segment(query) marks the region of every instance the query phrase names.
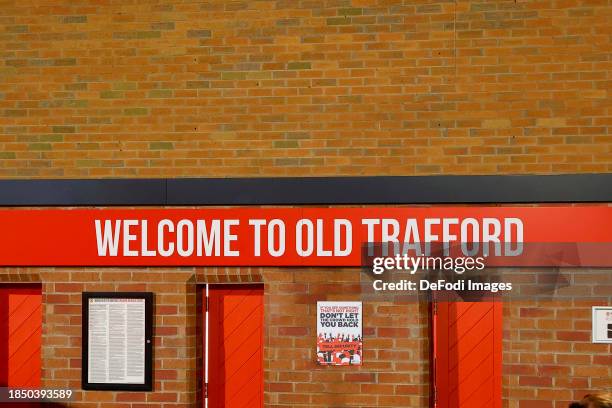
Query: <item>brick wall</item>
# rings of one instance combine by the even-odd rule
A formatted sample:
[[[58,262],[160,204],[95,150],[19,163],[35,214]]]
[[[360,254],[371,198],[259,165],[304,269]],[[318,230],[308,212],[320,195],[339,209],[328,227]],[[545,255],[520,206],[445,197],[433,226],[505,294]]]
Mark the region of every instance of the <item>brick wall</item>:
[[[426,407],[429,400],[429,329],[427,305],[395,299],[369,299],[364,302],[364,365],[360,367],[319,367],[316,362],[316,301],[321,300],[360,300],[360,272],[352,269],[329,270],[294,268],[283,269],[235,268],[30,268],[0,268],[0,281],[43,281],[43,311],[42,388],[69,388],[76,391],[76,402],[66,405],[90,408],[196,407],[201,398],[201,342],[198,309],[198,288],[200,283],[265,282],[265,317],[264,358],[266,407],[284,407],[297,406],[317,408],[340,407],[382,407],[389,406]],[[154,393],[81,391],[81,291],[155,291],[154,370]]]
[[[192,407],[198,396],[197,380],[198,360],[197,319],[197,299],[193,268],[156,269],[113,268],[0,268],[0,281],[43,281],[42,379],[41,388],[67,388],[75,391],[75,403],[70,405],[89,407],[128,407],[165,406]],[[151,291],[155,293],[154,324],[154,392],[148,393],[89,391],[81,391],[81,295],[82,291]]]
[[[610,133],[610,0],[381,1],[377,0],[158,2],[125,1],[37,2],[7,0],[0,5],[0,178],[59,177],[124,177],[475,174],[612,172],[612,137]],[[28,269],[0,268],[0,279],[44,281],[43,385],[80,387],[80,291],[85,290],[151,290],[157,293],[156,392],[148,394],[86,392],[84,405],[102,407],[174,406],[193,403],[198,399],[197,283],[210,281],[263,280],[266,285],[266,406],[392,406],[425,407],[429,392],[427,309],[422,305],[395,301],[366,303],[366,359],[375,364],[358,370],[316,368],[309,354],[314,342],[314,300],[333,299],[356,283],[356,273],[288,270],[98,269]],[[505,371],[504,391],[507,408],[559,407],[588,389],[611,388],[610,346],[593,345],[587,340],[588,306],[517,304],[506,308]],[[289,346],[299,357],[289,368],[270,364]]]
[[[609,0],[381,1],[377,0],[157,2],[122,1],[38,2],[6,0],[0,8],[0,177],[234,176],[399,174],[608,172],[612,170],[612,137],[610,133],[610,22],[612,10]]]
[[[263,276],[266,287],[266,331],[268,336],[266,354],[266,399],[268,407],[283,407],[298,406],[322,408],[335,407],[381,407],[390,406],[427,407],[429,399],[429,331],[427,305],[395,299],[365,299],[360,293],[360,272],[355,270],[321,269],[308,270],[292,268],[281,270],[266,270]],[[316,302],[322,300],[363,300],[364,364],[360,367],[320,367],[316,362],[315,350],[316,340]]]
[[[401,407],[424,408],[428,406],[430,393],[430,331],[428,305],[408,298],[373,295],[361,290],[360,284],[367,281],[358,270],[349,269],[255,268],[0,268],[0,282],[43,281],[43,314],[42,387],[65,387],[76,390],[76,402],[69,405],[91,408],[181,407],[195,407],[201,399],[201,327],[198,309],[200,284],[235,282],[253,283],[264,282],[265,292],[264,370],[266,407]],[[591,306],[599,303],[580,301],[535,302],[515,301],[504,303],[503,390],[505,408],[566,408],[569,401],[594,390],[612,390],[612,345],[590,343]],[[154,393],[80,391],[81,361],[81,291],[154,291],[156,296],[155,315]],[[314,350],[316,342],[316,304],[317,300],[362,300],[364,304],[364,365],[360,367],[321,367],[317,365]]]
[[[509,302],[504,305],[504,347],[503,390],[507,408],[567,408],[569,402],[581,399],[585,394],[596,391],[612,390],[612,344],[591,344],[591,332],[592,306],[608,305],[601,302],[571,299],[557,302],[538,301],[534,302],[522,301]],[[608,282],[602,281],[600,285],[608,285],[612,280],[608,277]]]

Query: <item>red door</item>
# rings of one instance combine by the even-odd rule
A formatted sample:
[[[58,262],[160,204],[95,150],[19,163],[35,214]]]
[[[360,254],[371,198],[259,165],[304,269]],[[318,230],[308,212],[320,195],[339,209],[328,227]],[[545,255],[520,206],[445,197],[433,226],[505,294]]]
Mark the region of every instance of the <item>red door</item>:
[[[41,366],[42,301],[41,284],[7,284],[0,286],[0,387],[15,387],[40,388]]]
[[[263,285],[209,285],[208,309],[209,313],[208,330],[208,405],[211,408],[263,408]]]
[[[501,386],[502,351],[502,304],[498,302],[440,302],[434,308],[434,354],[435,408],[500,408],[502,403]]]

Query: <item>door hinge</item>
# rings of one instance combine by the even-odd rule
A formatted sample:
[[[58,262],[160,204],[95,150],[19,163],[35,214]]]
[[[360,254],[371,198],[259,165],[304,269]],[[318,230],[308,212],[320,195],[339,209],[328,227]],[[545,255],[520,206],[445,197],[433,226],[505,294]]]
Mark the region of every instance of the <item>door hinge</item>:
[[[435,302],[433,304],[433,314],[436,315],[437,315],[438,311],[438,304],[439,303]]]
[[[436,387],[437,379],[437,359],[438,358],[434,357],[433,362],[433,375],[434,379],[433,384],[433,391],[434,407],[437,406],[437,385]]]
[[[206,297],[205,302],[205,311],[209,311],[209,297]]]
[[[204,398],[208,398],[208,383],[204,383]]]
[[[434,407],[437,407],[437,400],[438,402],[437,395],[437,388],[434,384],[434,391],[433,389],[434,399]]]

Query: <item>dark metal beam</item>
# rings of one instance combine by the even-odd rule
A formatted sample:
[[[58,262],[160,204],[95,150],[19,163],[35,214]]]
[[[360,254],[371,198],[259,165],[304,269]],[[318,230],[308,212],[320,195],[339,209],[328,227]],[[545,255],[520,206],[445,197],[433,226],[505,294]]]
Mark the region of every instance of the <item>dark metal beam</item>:
[[[449,204],[492,203],[612,202],[612,174],[601,174],[489,176],[409,176],[285,178],[190,178],[168,179],[66,179],[0,180],[0,206],[114,206],[143,205],[147,206],[182,205],[322,205],[345,204]]]

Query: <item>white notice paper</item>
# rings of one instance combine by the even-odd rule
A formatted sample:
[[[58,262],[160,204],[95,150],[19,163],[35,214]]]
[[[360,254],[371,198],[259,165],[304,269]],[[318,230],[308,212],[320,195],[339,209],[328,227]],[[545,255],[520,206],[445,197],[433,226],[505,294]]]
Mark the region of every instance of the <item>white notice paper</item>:
[[[602,307],[596,306],[592,308],[592,339],[593,343],[608,343],[612,344],[612,307]]]
[[[89,300],[89,311],[88,322],[89,326],[88,377],[88,383],[131,384],[145,384],[145,299],[129,299],[95,298]]]

